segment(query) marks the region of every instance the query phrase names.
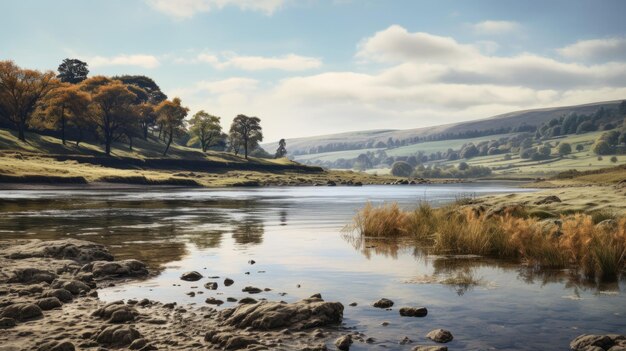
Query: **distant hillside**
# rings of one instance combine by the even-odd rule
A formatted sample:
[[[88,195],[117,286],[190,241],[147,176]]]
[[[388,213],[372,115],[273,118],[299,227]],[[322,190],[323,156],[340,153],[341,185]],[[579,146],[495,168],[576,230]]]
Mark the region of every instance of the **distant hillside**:
[[[617,100],[580,105],[527,110],[512,112],[478,120],[430,127],[401,130],[381,130],[359,131],[302,138],[287,139],[287,147],[290,157],[296,154],[308,153],[312,150],[332,144],[342,143],[352,145],[347,149],[366,149],[368,143],[372,149],[378,142],[386,142],[390,138],[394,140],[404,140],[419,137],[425,137],[443,134],[456,134],[466,132],[505,129],[513,129],[525,124],[531,126],[538,126],[545,122],[571,113],[584,114],[592,114],[600,108],[615,109],[622,100]],[[267,150],[275,150],[277,146],[276,142],[261,145]]]

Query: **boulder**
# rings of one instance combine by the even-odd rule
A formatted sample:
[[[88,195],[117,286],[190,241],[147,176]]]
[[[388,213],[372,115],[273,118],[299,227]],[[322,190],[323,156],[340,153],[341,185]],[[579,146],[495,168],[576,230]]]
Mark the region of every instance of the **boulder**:
[[[144,276],[148,274],[146,266],[143,262],[133,259],[112,262],[104,261],[96,261],[87,265],[82,269],[92,272],[95,278],[129,277],[133,277]]]
[[[121,301],[117,301],[108,304],[104,306],[93,312],[92,316],[107,320],[108,323],[124,323],[130,321],[134,321],[136,316],[140,315],[135,308],[126,305]]]
[[[352,340],[352,336],[349,334],[347,334],[335,340],[334,345],[340,350],[345,351],[349,350],[350,347],[353,342]]]
[[[375,302],[374,302],[373,306],[377,308],[389,308],[393,306],[394,304],[394,302],[386,298],[381,298],[381,299]]]
[[[69,259],[81,263],[86,263],[94,261],[112,261],[113,257],[109,252],[104,245],[94,243],[87,241],[72,239],[65,239],[61,240],[46,241],[34,240],[26,244],[13,246],[7,249],[5,253],[8,258],[15,259],[19,259],[37,257],[46,257],[58,259]]]
[[[447,346],[442,346],[422,345],[417,345],[411,350],[414,351],[448,351],[448,350]]]
[[[4,317],[0,318],[0,329],[8,329],[16,326],[16,320],[13,318],[7,317]]]
[[[204,284],[204,287],[209,290],[217,290],[218,286],[218,283],[216,282],[208,282]]]
[[[232,285],[233,283],[234,285],[234,280],[233,280],[229,278],[225,278],[224,281],[224,285],[227,286],[227,287]]]
[[[269,330],[279,328],[302,329],[306,329],[341,323],[343,316],[343,304],[336,302],[326,302],[320,299],[315,298],[313,299],[305,299],[295,303],[287,304],[289,303],[263,301],[252,304],[241,304],[237,307],[221,311],[219,317],[222,325],[230,326],[238,328],[251,328],[261,330]]]
[[[412,317],[425,317],[428,313],[427,309],[423,307],[413,308],[415,307],[404,307],[400,308],[399,313],[401,316]]]
[[[241,299],[238,301],[240,304],[254,304],[258,302],[256,299],[250,297],[246,297]]]
[[[7,283],[35,284],[44,282],[49,283],[53,282],[57,277],[55,273],[45,270],[34,268],[24,268],[22,269],[16,269],[11,277],[7,281]]]
[[[92,288],[80,280],[56,280],[52,285],[53,288],[60,288],[64,289],[68,291],[74,295],[80,295],[78,294],[89,292]]]
[[[59,288],[60,289],[55,289],[49,290],[43,293],[42,297],[44,298],[49,297],[55,297],[64,303],[70,302],[73,300],[73,296],[71,292],[65,289]]]
[[[52,310],[53,309],[62,307],[62,303],[58,298],[54,297],[48,297],[46,298],[42,298],[37,301],[37,305],[44,311]]]
[[[224,303],[224,301],[222,300],[217,299],[213,297],[210,297],[205,300],[205,303],[214,305],[218,305],[218,306]]]
[[[114,326],[110,326],[104,329],[98,333],[95,337],[96,342],[100,344],[108,345],[118,347],[124,347],[132,344],[136,340],[142,338],[141,333],[131,326],[127,325],[118,325]]]
[[[441,343],[445,343],[449,342],[453,340],[453,336],[451,332],[447,330],[441,329],[436,329],[429,332],[426,336],[426,337],[436,342]]]
[[[44,316],[40,307],[34,304],[30,303],[17,303],[5,307],[0,313],[0,318],[11,318],[17,321],[24,321]]]
[[[181,275],[180,279],[186,281],[197,281],[203,278],[203,275],[196,271],[189,271],[191,272],[186,272]]]
[[[242,292],[246,292],[250,294],[256,294],[261,292],[262,290],[256,287],[248,286],[244,288],[243,287]]]
[[[603,349],[608,349],[614,344],[614,340],[607,335],[592,335],[584,334],[580,335],[570,342],[570,349],[574,351],[581,351],[586,350],[590,347],[599,347]]]

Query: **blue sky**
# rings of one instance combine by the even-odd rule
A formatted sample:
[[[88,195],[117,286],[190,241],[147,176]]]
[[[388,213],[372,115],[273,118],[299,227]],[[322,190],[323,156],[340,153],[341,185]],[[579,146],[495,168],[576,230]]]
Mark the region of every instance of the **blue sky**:
[[[5,0],[0,3],[0,12],[7,14],[0,23],[0,59],[12,59],[21,66],[42,69],[55,69],[64,57],[75,57],[87,60],[93,75],[144,74],[154,78],[169,97],[180,96],[193,112],[202,109],[222,117],[225,125],[238,113],[258,116],[262,119],[267,140],[366,129],[412,128],[486,117],[512,110],[626,98],[626,1],[503,1],[261,0],[118,0],[97,1],[59,0],[53,1]]]

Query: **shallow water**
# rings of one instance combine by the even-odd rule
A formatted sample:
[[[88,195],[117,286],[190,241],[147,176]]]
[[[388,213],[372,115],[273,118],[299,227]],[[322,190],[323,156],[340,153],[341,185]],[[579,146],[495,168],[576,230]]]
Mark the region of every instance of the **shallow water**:
[[[0,237],[4,239],[74,237],[108,244],[117,258],[135,258],[145,261],[160,274],[148,280],[102,290],[99,295],[106,300],[148,297],[165,302],[202,305],[208,296],[244,298],[241,288],[250,285],[273,290],[253,296],[276,300],[295,301],[319,292],[328,301],[341,301],[344,305],[345,327],[355,328],[378,341],[373,345],[355,344],[352,349],[381,348],[408,350],[417,343],[428,343],[424,335],[433,328],[450,329],[456,338],[447,345],[452,349],[477,350],[495,349],[508,350],[568,349],[569,340],[582,333],[626,333],[626,298],[622,291],[626,285],[622,282],[599,287],[579,282],[563,271],[529,272],[516,263],[469,257],[430,257],[406,242],[360,242],[341,231],[364,202],[396,201],[409,208],[423,199],[439,205],[461,196],[530,191],[505,184],[475,184],[411,186],[312,187],[211,190],[163,189],[0,191]],[[430,312],[426,318],[401,318],[396,309],[403,306],[426,306]],[[198,269],[205,277],[216,276],[221,278],[189,282],[178,280],[182,272]],[[392,311],[375,309],[369,305],[383,296],[396,302]],[[221,285],[216,292],[202,288],[207,281],[217,281]],[[235,285],[224,287],[222,283],[225,276],[234,279]],[[405,335],[415,342],[411,345],[398,344]],[[190,291],[205,291],[193,298],[184,294]],[[357,301],[358,307],[347,306]],[[257,264],[247,264],[252,258]]]

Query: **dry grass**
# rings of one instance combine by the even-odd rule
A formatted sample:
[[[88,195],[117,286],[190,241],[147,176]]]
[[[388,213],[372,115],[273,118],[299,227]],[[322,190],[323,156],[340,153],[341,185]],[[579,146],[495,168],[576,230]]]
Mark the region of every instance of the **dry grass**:
[[[421,204],[414,211],[403,211],[394,203],[375,207],[368,203],[356,216],[352,228],[362,236],[388,237],[409,236],[415,238],[419,243],[430,246],[435,254],[472,254],[499,258],[518,259],[539,268],[573,268],[585,277],[604,281],[617,279],[626,264],[626,217],[616,218],[613,214],[612,221],[597,225],[598,219],[591,215],[585,214],[561,215],[559,219],[544,221],[535,217],[526,216],[526,211],[503,211],[500,215],[478,210],[474,207],[453,205],[446,207],[434,209],[427,204]]]

